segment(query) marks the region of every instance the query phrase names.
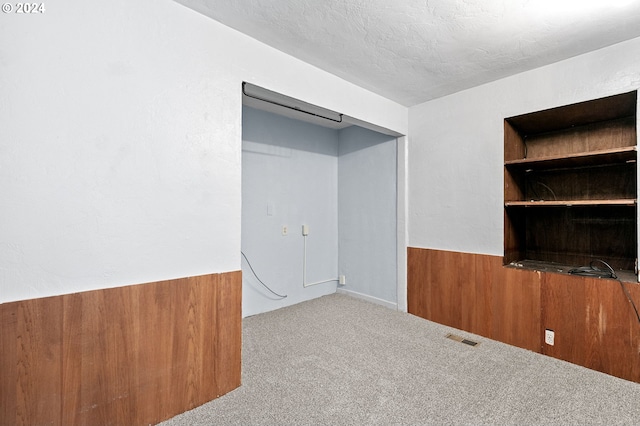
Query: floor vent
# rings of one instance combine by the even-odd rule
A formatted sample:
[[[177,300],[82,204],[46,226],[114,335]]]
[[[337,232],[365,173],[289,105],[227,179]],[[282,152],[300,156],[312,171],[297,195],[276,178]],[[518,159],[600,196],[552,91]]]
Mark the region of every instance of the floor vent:
[[[455,341],[463,343],[470,346],[475,346],[480,342],[476,342],[453,334],[447,334],[445,337]]]

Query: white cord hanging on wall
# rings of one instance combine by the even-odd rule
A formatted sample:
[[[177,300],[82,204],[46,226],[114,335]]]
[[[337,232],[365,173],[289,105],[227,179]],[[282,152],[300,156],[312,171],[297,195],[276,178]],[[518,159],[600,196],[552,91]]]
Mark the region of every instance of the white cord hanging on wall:
[[[328,279],[311,283],[307,283],[306,278],[307,251],[307,237],[309,233],[309,225],[302,225],[302,233],[304,241],[303,258],[303,287],[308,287],[316,285],[335,281],[342,285],[346,284],[346,279],[344,275],[342,275],[337,278]]]

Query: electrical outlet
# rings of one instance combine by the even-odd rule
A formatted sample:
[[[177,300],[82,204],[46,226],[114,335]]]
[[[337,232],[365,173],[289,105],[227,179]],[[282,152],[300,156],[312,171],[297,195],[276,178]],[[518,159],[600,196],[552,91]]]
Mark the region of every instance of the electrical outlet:
[[[546,329],[545,332],[545,343],[548,345],[552,346],[554,345],[555,335],[554,331],[549,329]]]
[[[283,225],[282,228],[282,236],[287,236],[288,234],[288,227],[285,225]]]
[[[346,285],[346,279],[345,275],[339,275],[339,285]]]

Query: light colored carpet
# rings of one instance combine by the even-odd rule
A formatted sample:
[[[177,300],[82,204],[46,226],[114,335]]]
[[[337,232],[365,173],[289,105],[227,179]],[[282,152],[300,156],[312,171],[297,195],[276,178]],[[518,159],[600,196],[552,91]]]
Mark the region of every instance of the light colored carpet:
[[[305,425],[410,424],[414,425],[475,424],[603,424],[640,424],[640,385],[558,360],[453,329],[344,295],[335,294],[245,319],[243,323],[243,370],[241,387],[218,399],[166,421],[161,425]],[[475,348],[446,338],[449,332],[480,342]]]

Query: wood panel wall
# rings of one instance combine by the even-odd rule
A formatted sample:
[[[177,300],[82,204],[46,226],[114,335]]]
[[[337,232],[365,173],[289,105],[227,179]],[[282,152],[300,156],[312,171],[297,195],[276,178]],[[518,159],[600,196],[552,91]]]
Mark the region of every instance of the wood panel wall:
[[[240,386],[241,362],[241,271],[209,275],[0,304],[0,425],[29,425],[42,424],[65,425],[146,425],[156,423],[200,405]]]
[[[555,331],[556,339],[554,346],[543,345],[542,353],[629,380],[640,382],[640,324],[618,281],[584,277],[572,277],[568,280],[561,274],[546,274],[543,286],[544,290],[542,299],[544,327]],[[635,303],[640,309],[640,285],[632,283],[625,283],[626,287]]]
[[[640,382],[640,324],[618,281],[516,269],[502,266],[502,257],[416,248],[409,247],[408,252],[408,312],[429,320],[564,360],[631,381]],[[640,308],[640,284],[625,283],[633,300]],[[544,343],[544,329],[555,331],[555,346],[549,346]]]

